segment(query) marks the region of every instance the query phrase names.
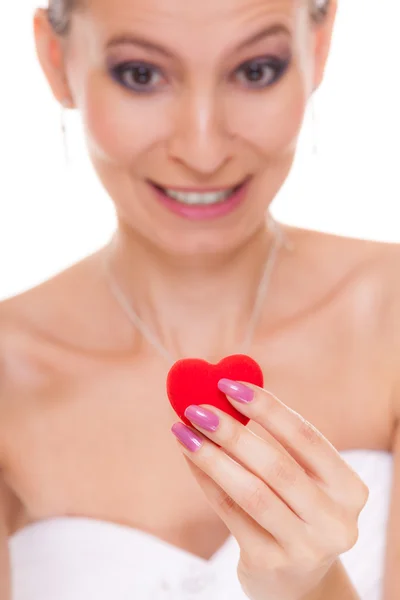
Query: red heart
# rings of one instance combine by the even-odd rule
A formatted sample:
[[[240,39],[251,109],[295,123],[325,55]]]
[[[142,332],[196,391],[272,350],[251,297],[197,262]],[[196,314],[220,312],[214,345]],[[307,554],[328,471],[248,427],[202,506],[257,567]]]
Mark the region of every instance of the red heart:
[[[251,357],[244,355],[232,355],[223,359],[218,363],[214,365],[200,359],[182,359],[177,361],[170,370],[167,377],[167,394],[172,407],[183,422],[188,425],[193,426],[184,415],[185,410],[188,406],[206,404],[212,405],[227,413],[246,426],[250,419],[238,411],[237,411],[227,399],[225,394],[218,389],[217,385],[219,380],[223,378],[251,383],[263,387],[263,374],[259,365]]]

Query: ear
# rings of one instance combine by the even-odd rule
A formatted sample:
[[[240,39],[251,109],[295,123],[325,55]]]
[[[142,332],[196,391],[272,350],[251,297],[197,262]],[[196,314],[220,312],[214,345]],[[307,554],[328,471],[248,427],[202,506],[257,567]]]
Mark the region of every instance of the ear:
[[[37,9],[34,15],[34,36],[37,56],[45,76],[49,84],[54,97],[61,103],[65,99],[70,99],[69,106],[74,107],[71,98],[71,93],[68,86],[64,65],[65,41],[58,36],[54,31],[49,21],[46,9]]]
[[[314,55],[315,59],[314,82],[314,90],[317,90],[321,83],[323,78],[331,44],[333,31],[337,12],[337,0],[331,0],[329,10],[323,22],[314,25],[315,30],[314,37]]]

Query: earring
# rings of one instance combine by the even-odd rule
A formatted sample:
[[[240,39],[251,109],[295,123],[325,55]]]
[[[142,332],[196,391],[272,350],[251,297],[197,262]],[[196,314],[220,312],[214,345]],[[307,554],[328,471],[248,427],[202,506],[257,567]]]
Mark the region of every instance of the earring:
[[[67,140],[66,126],[65,117],[65,109],[71,106],[71,104],[68,98],[64,98],[61,102],[62,107],[61,108],[61,128],[63,139],[64,152],[66,163],[69,167],[69,160]]]

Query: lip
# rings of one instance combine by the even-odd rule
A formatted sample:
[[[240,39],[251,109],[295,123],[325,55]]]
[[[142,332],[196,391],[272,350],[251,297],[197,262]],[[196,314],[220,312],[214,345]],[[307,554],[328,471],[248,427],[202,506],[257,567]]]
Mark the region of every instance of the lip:
[[[166,209],[178,216],[187,220],[196,221],[207,221],[218,218],[225,217],[234,212],[245,201],[252,177],[249,177],[236,187],[234,192],[225,200],[216,204],[208,205],[186,205],[175,200],[166,195],[161,187],[149,182],[150,187],[158,202],[163,205]]]

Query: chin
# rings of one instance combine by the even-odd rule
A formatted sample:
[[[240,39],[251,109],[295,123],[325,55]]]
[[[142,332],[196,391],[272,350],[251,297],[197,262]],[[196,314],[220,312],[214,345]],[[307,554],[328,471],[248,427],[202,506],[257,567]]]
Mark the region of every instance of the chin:
[[[242,223],[230,228],[220,228],[214,223],[212,227],[209,222],[202,230],[192,228],[188,231],[169,230],[160,228],[145,232],[141,231],[141,237],[146,239],[147,243],[156,251],[172,258],[179,259],[184,265],[185,261],[193,262],[214,259],[218,256],[223,257],[233,253],[250,241],[265,225],[265,217],[255,223]]]

